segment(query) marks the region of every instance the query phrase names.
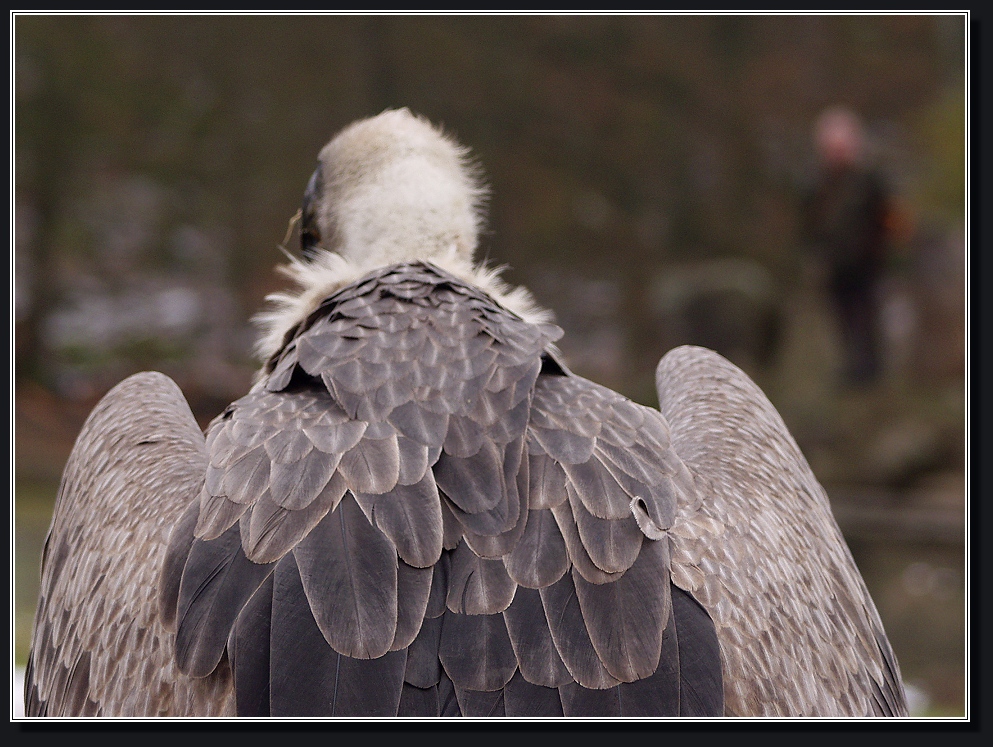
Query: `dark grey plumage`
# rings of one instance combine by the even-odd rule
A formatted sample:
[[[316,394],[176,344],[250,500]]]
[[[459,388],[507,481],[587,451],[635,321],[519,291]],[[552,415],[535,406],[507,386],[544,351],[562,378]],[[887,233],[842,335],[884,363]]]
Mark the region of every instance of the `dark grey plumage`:
[[[905,715],[906,708],[896,660],[819,487],[774,409],[743,373],[708,351],[684,347],[667,355],[658,371],[661,413],[569,372],[553,346],[562,330],[519,308],[494,277],[459,260],[475,220],[446,218],[446,209],[419,211],[383,187],[392,163],[381,150],[396,140],[428,183],[402,199],[449,199],[428,177],[453,146],[406,112],[389,112],[343,133],[322,156],[322,173],[308,188],[306,263],[293,270],[309,284],[269,335],[266,361],[253,387],[199,433],[176,386],[160,375],[142,373],[123,382],[98,405],[72,453],[48,542],[26,691],[27,714],[327,716],[522,716]],[[411,232],[375,232],[407,212]],[[347,231],[345,207],[374,210]],[[367,249],[380,259],[361,273],[353,253]],[[427,248],[404,255],[405,241]],[[786,569],[769,547],[790,557]]]

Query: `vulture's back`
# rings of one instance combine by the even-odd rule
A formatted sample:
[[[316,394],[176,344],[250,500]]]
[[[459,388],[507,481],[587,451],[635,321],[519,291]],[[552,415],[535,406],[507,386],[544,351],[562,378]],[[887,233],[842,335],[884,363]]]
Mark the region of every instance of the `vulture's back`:
[[[724,706],[715,626],[693,598],[670,584],[668,535],[680,492],[691,485],[671,448],[661,415],[562,369],[549,352],[557,327],[525,323],[483,293],[431,264],[413,263],[377,271],[328,298],[287,340],[251,393],[231,405],[207,432],[209,463],[201,499],[190,506],[167,556],[165,588],[178,591],[166,613],[176,627],[179,668],[195,677],[207,675],[226,660],[232,668],[239,713],[257,715],[720,715]]]

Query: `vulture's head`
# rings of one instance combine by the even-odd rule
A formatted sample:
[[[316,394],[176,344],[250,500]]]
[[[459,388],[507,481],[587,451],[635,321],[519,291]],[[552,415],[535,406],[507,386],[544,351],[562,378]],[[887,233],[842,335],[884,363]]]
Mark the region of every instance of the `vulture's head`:
[[[467,160],[468,151],[421,118],[404,108],[355,122],[339,133],[320,152],[318,165],[308,185],[302,206],[301,243],[304,255],[313,259],[322,250],[334,252],[352,262],[374,266],[453,255],[471,263],[481,220],[480,206],[485,191],[480,184],[478,172]]]
[[[340,132],[319,153],[317,166],[306,187],[302,204],[300,230],[302,258],[291,257],[290,264],[279,269],[296,283],[298,291],[269,295],[270,308],[255,317],[262,332],[255,351],[263,361],[278,350],[286,332],[300,322],[328,295],[380,267],[404,262],[428,261],[484,289],[506,307],[529,321],[550,321],[552,314],[537,307],[527,290],[507,287],[498,277],[499,271],[474,262],[486,194],[479,168],[469,159],[469,151],[425,119],[403,108],[352,123]]]

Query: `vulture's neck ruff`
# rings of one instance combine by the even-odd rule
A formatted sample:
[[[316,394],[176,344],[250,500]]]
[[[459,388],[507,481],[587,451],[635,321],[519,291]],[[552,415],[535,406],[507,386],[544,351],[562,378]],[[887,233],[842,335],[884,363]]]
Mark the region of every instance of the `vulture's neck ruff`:
[[[290,263],[277,268],[294,282],[298,289],[269,295],[270,308],[254,317],[262,331],[255,352],[265,361],[280,348],[286,332],[302,321],[329,295],[354,282],[375,269],[404,262],[427,261],[484,291],[507,309],[532,322],[550,321],[551,313],[538,307],[526,289],[510,287],[499,278],[500,268],[488,268],[474,260],[486,192],[477,167],[469,161],[468,151],[427,121],[400,108],[349,125],[324,147],[304,205],[303,230],[308,242],[305,259],[290,258]]]

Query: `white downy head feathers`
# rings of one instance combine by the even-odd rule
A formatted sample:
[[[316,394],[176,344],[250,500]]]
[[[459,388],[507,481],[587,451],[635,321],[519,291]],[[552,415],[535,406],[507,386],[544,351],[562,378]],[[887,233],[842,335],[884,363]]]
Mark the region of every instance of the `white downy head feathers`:
[[[469,161],[467,150],[424,119],[403,108],[352,123],[335,136],[320,152],[319,160],[323,185],[314,211],[322,242],[314,258],[294,259],[278,269],[294,281],[299,290],[268,295],[271,307],[254,318],[262,332],[255,351],[264,360],[278,349],[286,332],[310,313],[328,295],[381,266],[419,260],[428,261],[483,289],[508,309],[532,322],[550,321],[551,313],[538,308],[525,288],[509,288],[499,277],[500,270],[475,264],[474,255],[483,218],[482,205],[487,193],[477,168]]]

